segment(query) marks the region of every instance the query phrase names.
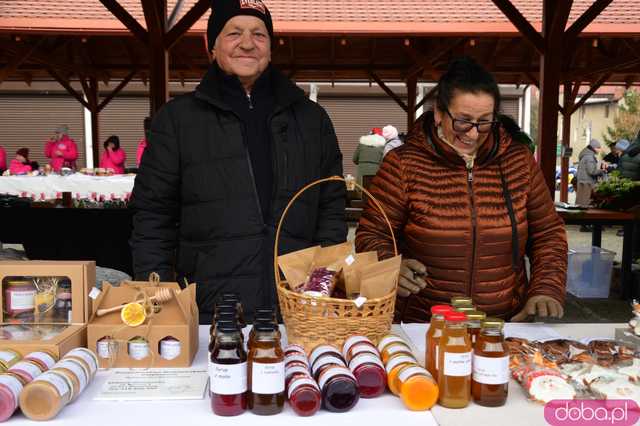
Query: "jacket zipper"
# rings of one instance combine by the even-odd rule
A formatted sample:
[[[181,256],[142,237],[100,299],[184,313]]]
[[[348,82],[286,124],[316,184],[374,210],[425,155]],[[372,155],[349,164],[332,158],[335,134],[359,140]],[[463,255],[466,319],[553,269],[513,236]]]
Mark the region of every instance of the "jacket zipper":
[[[249,109],[252,110],[254,109],[253,103],[252,101],[251,94],[249,93],[247,93],[247,97]]]
[[[477,241],[476,243],[477,229],[477,217],[475,204],[474,200],[473,181],[473,167],[467,169],[467,182],[469,193],[471,209],[472,238],[472,250],[471,263],[468,296],[472,298],[474,287],[475,281],[474,277],[476,256],[476,249]]]

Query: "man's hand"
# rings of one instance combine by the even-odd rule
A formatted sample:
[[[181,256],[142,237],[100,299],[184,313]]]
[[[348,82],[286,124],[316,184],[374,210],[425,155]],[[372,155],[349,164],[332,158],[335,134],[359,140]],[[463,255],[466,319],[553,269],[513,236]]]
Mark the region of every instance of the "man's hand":
[[[513,322],[525,321],[528,316],[534,316],[536,315],[543,318],[547,317],[562,318],[564,314],[563,306],[556,300],[551,297],[543,295],[537,295],[528,299],[524,307],[521,311],[511,318],[512,323]]]
[[[416,294],[426,287],[426,282],[423,278],[427,276],[426,266],[420,262],[414,259],[403,259],[402,261],[399,279],[398,294],[401,297],[407,297],[412,294]]]

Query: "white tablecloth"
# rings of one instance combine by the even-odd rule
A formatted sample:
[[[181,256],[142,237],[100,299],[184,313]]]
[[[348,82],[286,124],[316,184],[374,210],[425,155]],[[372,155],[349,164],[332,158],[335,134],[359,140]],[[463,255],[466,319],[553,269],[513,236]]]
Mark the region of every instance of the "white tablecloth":
[[[71,192],[73,198],[89,198],[102,196],[106,199],[117,198],[128,198],[133,188],[135,175],[95,176],[90,176],[78,173],[67,176],[50,175],[46,176],[0,176],[0,194],[14,195],[38,199],[56,199],[63,192]]]
[[[209,399],[187,401],[129,402],[93,401],[94,396],[98,395],[110,372],[102,369],[94,380],[77,401],[64,408],[57,418],[47,423],[68,426],[94,426],[143,425],[164,426],[221,425],[264,426],[290,424],[345,426],[414,426],[429,426],[437,424],[448,426],[475,425],[499,426],[546,425],[543,406],[527,401],[523,391],[518,384],[512,381],[509,388],[509,397],[506,406],[495,408],[485,408],[472,404],[466,408],[457,410],[447,409],[437,406],[432,411],[412,412],[405,409],[400,399],[388,394],[375,399],[360,399],[356,407],[347,413],[332,413],[322,410],[312,417],[298,417],[286,403],[283,414],[272,416],[256,416],[248,412],[236,417],[219,417],[212,414]],[[595,337],[613,337],[615,327],[623,327],[621,324],[569,324],[548,326],[563,336],[570,338]],[[424,354],[426,325],[404,324],[401,329],[411,338],[418,355]],[[207,361],[208,326],[200,326],[200,348],[192,367],[206,369]],[[35,424],[18,413],[9,420],[10,425]]]

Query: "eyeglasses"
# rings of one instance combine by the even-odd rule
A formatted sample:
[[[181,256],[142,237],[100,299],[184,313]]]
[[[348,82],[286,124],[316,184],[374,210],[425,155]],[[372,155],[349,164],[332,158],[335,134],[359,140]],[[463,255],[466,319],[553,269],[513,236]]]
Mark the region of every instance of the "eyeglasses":
[[[446,111],[452,121],[452,126],[454,131],[458,132],[467,133],[474,127],[477,129],[478,133],[489,133],[498,122],[496,121],[486,121],[474,122],[462,119],[454,118],[448,109]]]

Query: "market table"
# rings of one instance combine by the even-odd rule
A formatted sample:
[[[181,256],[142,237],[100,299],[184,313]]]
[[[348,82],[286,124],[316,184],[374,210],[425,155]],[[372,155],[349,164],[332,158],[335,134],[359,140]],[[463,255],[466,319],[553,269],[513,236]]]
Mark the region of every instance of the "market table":
[[[94,195],[97,197],[102,196],[110,200],[112,196],[120,199],[127,198],[130,194],[134,185],[135,175],[93,176],[76,173],[66,176],[57,175],[37,176],[0,176],[0,194],[5,194],[38,199],[58,199],[61,192],[71,192],[72,197],[90,198]]]
[[[605,225],[622,225],[624,230],[621,269],[621,285],[623,298],[628,299],[636,298],[640,296],[640,290],[634,284],[632,272],[634,233],[636,219],[634,214],[626,212],[598,209],[573,210],[560,208],[555,209],[566,224],[585,225],[592,225],[592,245],[596,247],[601,247],[602,235],[602,227]]]
[[[279,426],[289,423],[325,426],[329,421],[332,426],[377,425],[428,426],[438,424],[447,426],[470,425],[486,425],[495,426],[516,424],[520,426],[546,425],[543,405],[527,401],[521,387],[512,380],[509,386],[509,396],[506,406],[495,408],[486,408],[471,404],[467,408],[454,410],[437,406],[427,412],[412,412],[405,409],[400,399],[388,394],[375,399],[361,399],[352,411],[338,414],[321,410],[315,416],[307,418],[297,417],[286,403],[283,414],[272,416],[256,416],[248,412],[238,417],[219,417],[212,414],[208,400],[134,402],[94,401],[109,376],[110,371],[100,370],[91,386],[75,402],[63,409],[59,416],[47,424],[63,424],[67,426],[161,425],[184,426],[212,424],[249,426],[258,423],[262,426]],[[599,337],[613,337],[615,327],[625,326],[621,324],[546,324],[545,326],[568,338]],[[394,331],[402,330],[412,341],[419,358],[423,358],[425,343],[424,338],[427,328],[425,324],[394,325]],[[207,370],[207,359],[208,326],[200,326],[200,348],[192,367]],[[18,425],[34,424],[18,413],[7,423]],[[525,324],[526,329],[534,333],[539,332],[541,324]],[[523,326],[519,324],[520,332]]]

